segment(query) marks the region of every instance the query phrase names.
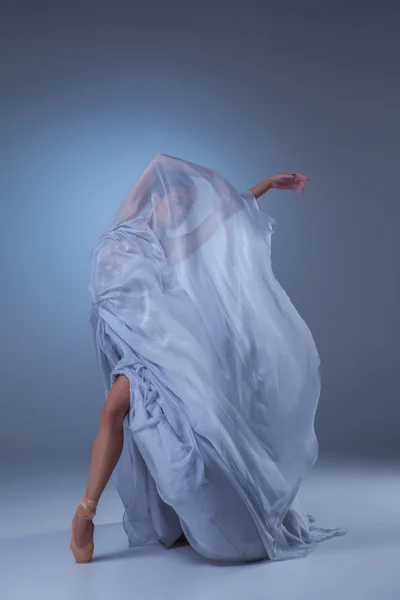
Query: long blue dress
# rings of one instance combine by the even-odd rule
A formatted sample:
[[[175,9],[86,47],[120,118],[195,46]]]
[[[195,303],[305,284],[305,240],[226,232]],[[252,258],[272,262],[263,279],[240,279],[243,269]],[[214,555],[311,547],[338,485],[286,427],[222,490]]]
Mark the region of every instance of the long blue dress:
[[[124,450],[112,477],[125,507],[123,522],[131,547],[157,542],[170,546],[184,533],[194,549],[207,558],[226,561],[279,560],[307,555],[319,542],[346,533],[343,529],[322,529],[315,526],[314,519],[306,513],[296,496],[301,482],[318,457],[318,444],[314,429],[314,418],[320,392],[319,359],[312,335],[272,272],[270,249],[273,221],[260,211],[251,191],[240,195],[230,190],[237,209],[213,234],[180,261],[170,261],[162,243],[143,215],[125,220],[103,235],[93,251],[92,291],[92,325],[106,393],[120,373],[129,378],[131,391],[130,410],[124,421]]]

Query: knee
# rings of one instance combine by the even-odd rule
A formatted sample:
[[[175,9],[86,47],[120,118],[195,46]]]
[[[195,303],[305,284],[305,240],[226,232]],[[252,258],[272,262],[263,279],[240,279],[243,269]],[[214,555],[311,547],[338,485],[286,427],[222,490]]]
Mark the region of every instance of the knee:
[[[107,397],[101,413],[101,419],[102,423],[109,427],[120,426],[129,410],[130,400],[130,384],[128,379],[124,376],[119,376]]]

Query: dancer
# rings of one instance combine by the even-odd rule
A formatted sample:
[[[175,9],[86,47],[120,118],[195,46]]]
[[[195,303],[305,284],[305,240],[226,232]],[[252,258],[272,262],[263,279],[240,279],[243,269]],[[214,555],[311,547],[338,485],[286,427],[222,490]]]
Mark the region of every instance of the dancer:
[[[73,519],[70,547],[77,562],[89,562],[94,554],[93,521],[99,499],[111,475],[124,505],[123,523],[131,547],[160,542],[169,548],[179,539],[186,539],[197,552],[212,560],[245,562],[266,558],[277,560],[307,555],[319,542],[345,533],[345,529],[319,529],[296,497],[301,482],[318,457],[318,444],[313,425],[320,392],[319,359],[312,335],[272,272],[270,250],[274,221],[259,210],[257,200],[272,188],[303,192],[307,179],[304,175],[289,172],[271,176],[241,195],[217,172],[177,158],[158,154],[139,178],[94,249],[91,284],[93,333],[104,383],[106,397],[93,450],[87,488]]]

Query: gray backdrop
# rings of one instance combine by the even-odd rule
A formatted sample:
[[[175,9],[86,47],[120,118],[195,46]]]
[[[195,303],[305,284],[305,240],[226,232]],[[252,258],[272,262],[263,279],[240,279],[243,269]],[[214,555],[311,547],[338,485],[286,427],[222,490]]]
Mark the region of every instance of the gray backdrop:
[[[399,457],[400,384],[398,227],[400,107],[398,2],[364,2],[301,0],[206,2],[85,0],[15,2],[2,2],[1,15],[1,316],[1,461],[56,460],[86,460],[95,435],[104,396],[89,326],[89,252],[103,226],[145,165],[160,151],[216,168],[242,191],[278,170],[297,170],[311,177],[305,196],[273,191],[262,200],[262,207],[278,220],[273,242],[274,272],[313,331],[321,355],[323,390],[316,419],[321,455]]]

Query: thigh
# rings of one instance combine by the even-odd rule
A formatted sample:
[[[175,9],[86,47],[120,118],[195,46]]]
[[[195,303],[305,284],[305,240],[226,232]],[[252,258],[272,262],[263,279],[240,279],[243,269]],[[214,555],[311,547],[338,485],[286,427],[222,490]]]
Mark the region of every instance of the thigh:
[[[129,410],[130,402],[130,380],[124,375],[119,375],[115,381],[106,399],[103,409],[103,415],[115,419],[122,420],[126,415]]]

